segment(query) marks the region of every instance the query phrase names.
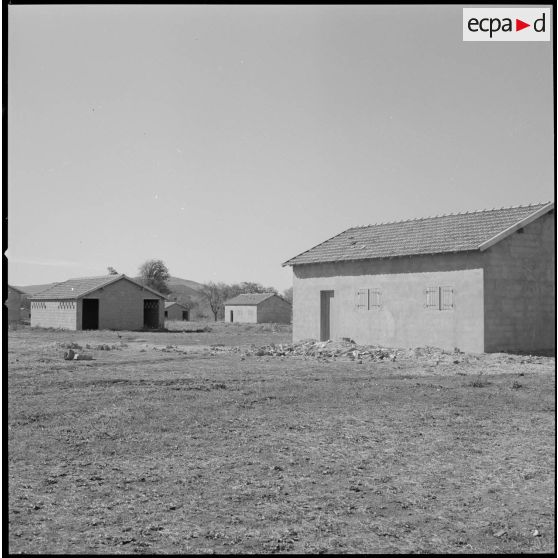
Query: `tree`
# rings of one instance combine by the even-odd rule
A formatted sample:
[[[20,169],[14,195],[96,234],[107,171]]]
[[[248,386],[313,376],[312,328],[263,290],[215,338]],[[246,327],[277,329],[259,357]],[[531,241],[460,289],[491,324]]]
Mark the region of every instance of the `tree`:
[[[206,299],[214,316],[214,320],[217,321],[219,315],[224,306],[224,302],[228,296],[229,287],[223,283],[208,282],[203,284],[201,291],[202,296]]]
[[[293,287],[289,287],[283,291],[283,298],[292,304],[293,300]]]
[[[274,294],[278,294],[278,291],[273,287],[265,287],[258,283],[245,281],[238,284],[227,285],[226,298],[231,298],[240,294],[264,293],[273,292]]]
[[[170,290],[167,283],[170,278],[170,274],[168,269],[162,260],[153,259],[145,262],[139,267],[140,281],[145,285],[163,294],[169,294]]]
[[[113,267],[108,265],[107,270],[110,276],[111,275],[117,275],[119,274],[117,270]]]

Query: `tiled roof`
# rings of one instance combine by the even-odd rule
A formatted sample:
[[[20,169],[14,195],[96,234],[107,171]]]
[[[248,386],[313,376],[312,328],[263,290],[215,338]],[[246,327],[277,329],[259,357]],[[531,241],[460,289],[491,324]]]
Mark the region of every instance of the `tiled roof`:
[[[176,301],[169,301],[165,302],[165,309],[166,309],[175,304],[185,309],[187,309],[186,306],[183,305]]]
[[[13,286],[8,284],[8,289],[9,289],[18,293],[24,295],[28,294],[20,288],[16,287]]]
[[[276,295],[272,292],[267,293],[254,293],[240,294],[225,302],[225,305],[257,305],[263,301]]]
[[[283,265],[290,265],[357,260],[477,250],[486,242],[536,213],[550,211],[555,206],[551,202],[542,204],[495,209],[386,223],[351,228],[302,253],[287,261]]]
[[[32,299],[55,300],[77,299],[119,280],[124,278],[133,283],[139,285],[136,281],[134,281],[122,274],[118,275],[114,275],[77,278],[58,283],[32,296]],[[164,298],[165,297],[161,294],[148,287],[143,287],[159,296]]]

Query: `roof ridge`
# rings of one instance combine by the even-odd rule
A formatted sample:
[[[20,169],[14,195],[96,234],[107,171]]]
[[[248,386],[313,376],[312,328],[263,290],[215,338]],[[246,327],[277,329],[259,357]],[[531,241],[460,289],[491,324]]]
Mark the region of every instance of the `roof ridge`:
[[[456,216],[473,214],[494,211],[499,211],[509,209],[513,209],[526,208],[536,206],[542,206],[548,205],[553,202],[542,202],[538,203],[523,205],[504,206],[500,208],[494,207],[494,208],[474,210],[461,212],[450,213],[424,217],[420,217],[375,223],[373,223],[366,225],[358,225],[346,230],[365,228],[382,225],[391,224],[395,224],[433,219],[451,216]]]
[[[68,281],[81,280],[91,279],[112,278],[110,277],[124,276],[124,274],[109,274],[94,276],[86,276],[70,278],[58,283],[64,283]]]

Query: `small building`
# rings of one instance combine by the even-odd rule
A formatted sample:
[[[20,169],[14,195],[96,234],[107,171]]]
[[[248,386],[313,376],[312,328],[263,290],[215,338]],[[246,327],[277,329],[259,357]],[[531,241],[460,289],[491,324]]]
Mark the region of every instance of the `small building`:
[[[165,303],[164,316],[165,320],[189,321],[189,309],[183,305],[175,301],[167,301]]]
[[[133,330],[162,327],[164,323],[164,295],[131,279],[124,274],[95,277],[77,278],[58,283],[38,293],[31,297],[31,326],[59,328],[71,330],[94,330],[98,329]]]
[[[27,310],[24,306],[24,301],[27,295],[24,291],[14,286],[8,285],[7,298],[4,303],[7,308],[9,322],[20,322],[29,318],[29,314]]]
[[[436,346],[451,350],[455,348],[473,352],[528,352],[555,353],[555,219],[553,202],[535,205],[486,210],[351,228],[283,263],[293,267],[293,341],[311,338],[323,340],[349,337],[358,343],[398,347]]]
[[[291,323],[292,308],[291,304],[287,301],[274,293],[252,293],[248,294],[241,294],[225,302],[225,322],[250,323]]]

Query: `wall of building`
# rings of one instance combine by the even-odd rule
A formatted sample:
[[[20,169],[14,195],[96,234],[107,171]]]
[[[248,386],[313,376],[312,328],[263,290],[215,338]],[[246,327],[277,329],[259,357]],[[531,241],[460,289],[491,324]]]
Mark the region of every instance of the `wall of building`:
[[[292,316],[292,307],[289,303],[277,296],[273,296],[263,301],[257,306],[257,319],[258,323],[290,323]]]
[[[253,305],[240,306],[236,305],[225,305],[225,322],[231,322],[230,317],[230,312],[233,311],[233,322],[244,323],[257,323],[257,306]]]
[[[99,329],[132,330],[144,328],[144,313],[143,300],[148,299],[155,299],[159,298],[151,292],[123,279],[92,293],[84,298],[99,298]],[[159,324],[162,328],[164,324],[164,300],[160,299],[159,308]]]
[[[165,309],[167,313],[166,319],[169,320],[175,320],[182,321],[183,319],[183,312],[188,312],[188,310],[178,305],[173,305]]]
[[[349,337],[358,343],[400,347],[412,347],[430,345],[450,349],[458,349],[481,353],[484,349],[483,283],[482,254],[470,253],[436,255],[351,262],[294,266],[293,293],[293,337],[295,341],[307,338],[320,339],[320,290],[334,290],[331,312],[331,338]],[[425,288],[451,287],[453,291],[453,308],[446,310],[425,308]],[[357,309],[356,294],[359,289],[374,289],[380,292],[381,307],[368,310]]]
[[[485,251],[485,323],[484,327],[486,351],[519,351],[543,353],[554,352],[556,335],[555,296],[555,217],[554,213],[543,216],[525,227],[521,233],[516,232]]]
[[[8,320],[11,322],[16,321],[20,321],[22,317],[21,314],[22,297],[21,293],[9,287],[8,288],[8,296],[4,304],[7,308],[8,314]]]
[[[31,316],[30,323],[32,327],[45,327],[66,329],[73,330],[77,329],[77,309],[78,303],[75,301],[46,301],[40,300],[38,301],[31,301]]]

